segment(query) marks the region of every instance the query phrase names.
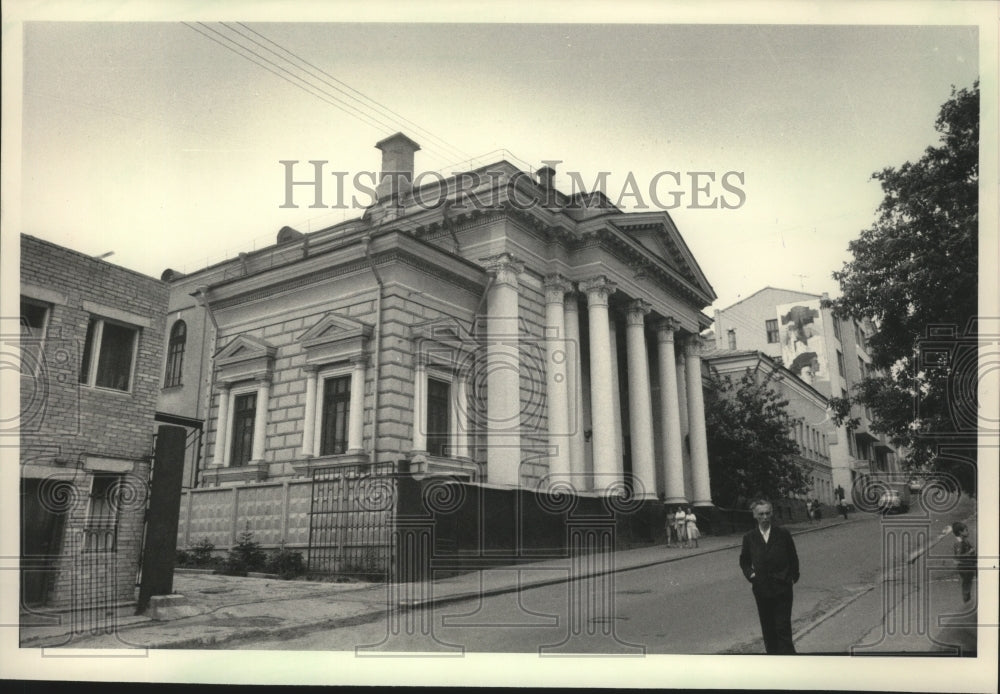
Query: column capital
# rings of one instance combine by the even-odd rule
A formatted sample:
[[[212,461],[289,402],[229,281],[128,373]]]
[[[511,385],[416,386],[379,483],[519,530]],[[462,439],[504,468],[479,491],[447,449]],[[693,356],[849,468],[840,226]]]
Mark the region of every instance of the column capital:
[[[307,376],[318,373],[320,367],[316,364],[303,364],[302,368],[304,372]]]
[[[352,356],[349,360],[352,365],[356,366],[360,364],[363,365],[367,365],[368,361],[367,355],[363,354]]]
[[[229,393],[231,389],[232,384],[228,382],[217,382],[216,387],[220,393],[224,395]]]
[[[544,278],[545,300],[546,304],[556,303],[560,304],[564,303],[565,298],[565,294],[571,290],[572,286],[565,276],[558,274],[550,274]]]
[[[517,261],[512,254],[506,252],[491,256],[479,259],[483,263],[487,273],[494,277],[494,284],[506,284],[515,287],[519,286],[517,276],[524,271],[524,266],[523,262]]]
[[[703,344],[699,335],[693,334],[684,339],[684,353],[686,357],[700,357],[701,355]]]
[[[580,283],[580,289],[587,294],[588,305],[600,305],[607,306],[609,297],[616,290],[616,284],[608,279],[607,276],[601,276],[595,277]]]
[[[627,304],[627,325],[632,326],[643,326],[645,322],[645,317],[651,310],[651,304],[642,299],[634,299]]]
[[[660,342],[674,342],[675,333],[678,328],[677,323],[672,317],[667,317],[657,321],[655,326],[659,343]]]

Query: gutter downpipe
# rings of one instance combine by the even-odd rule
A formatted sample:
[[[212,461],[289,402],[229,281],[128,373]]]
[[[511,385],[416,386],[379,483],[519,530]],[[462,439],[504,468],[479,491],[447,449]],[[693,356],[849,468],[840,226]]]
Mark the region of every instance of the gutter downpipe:
[[[372,447],[372,463],[378,463],[378,421],[380,366],[382,328],[381,321],[384,284],[371,255],[370,248],[373,234],[370,228],[364,239],[364,253],[377,284],[378,290],[376,305],[374,357],[373,366],[374,373],[373,394]],[[381,225],[376,228],[377,232]]]
[[[205,395],[205,407],[206,419],[205,426],[200,436],[199,447],[199,453],[195,460],[192,476],[192,489],[198,486],[199,465],[202,453],[205,449],[202,444],[201,437],[207,436],[207,420],[211,407],[211,401],[215,379],[214,365],[210,370],[210,379],[209,386]],[[192,295],[205,310],[207,315],[213,326],[211,358],[213,360],[217,345],[219,327],[207,297],[208,286],[200,286]],[[206,365],[202,362],[202,369]]]

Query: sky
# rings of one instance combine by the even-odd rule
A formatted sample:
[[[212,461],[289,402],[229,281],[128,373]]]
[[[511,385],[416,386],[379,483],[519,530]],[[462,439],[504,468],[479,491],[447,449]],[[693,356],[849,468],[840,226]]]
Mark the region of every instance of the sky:
[[[848,261],[847,243],[871,223],[882,193],[871,173],[916,158],[937,139],[933,121],[953,87],[969,87],[980,73],[976,26],[568,24],[306,23],[243,22],[238,15],[223,22],[34,22],[24,25],[21,220],[22,231],[94,255],[112,252],[107,261],[156,277],[167,267],[186,272],[272,243],[281,226],[310,232],[359,215],[362,209],[311,209],[311,192],[295,189],[296,210],[285,208],[284,160],[297,160],[296,177],[310,177],[309,160],[326,160],[325,171],[379,171],[377,141],[400,130],[421,144],[416,171],[459,171],[504,156],[527,169],[558,159],[556,185],[569,193],[569,171],[578,172],[589,190],[600,171],[608,172],[606,193],[616,202],[633,176],[643,197],[624,196],[622,206],[657,205],[647,192],[658,171],[680,175],[659,178],[658,199],[671,215],[716,293],[715,309],[725,307],[767,285],[837,295],[832,273]],[[720,197],[738,209],[693,209]],[[728,171],[730,184],[745,194],[739,198],[719,185]],[[311,76],[283,59],[308,61]],[[692,172],[702,172],[695,185],[709,188],[694,198]],[[334,206],[338,196],[328,186],[323,203]]]

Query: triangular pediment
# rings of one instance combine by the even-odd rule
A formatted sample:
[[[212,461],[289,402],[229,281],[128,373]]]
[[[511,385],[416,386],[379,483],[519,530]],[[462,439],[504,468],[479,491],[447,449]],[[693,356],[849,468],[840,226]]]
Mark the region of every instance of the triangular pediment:
[[[218,361],[253,359],[259,357],[273,357],[276,351],[275,347],[267,342],[258,338],[244,335],[239,335],[218,351],[215,356]]]
[[[411,326],[411,334],[414,339],[422,339],[445,343],[456,342],[465,343],[473,341],[466,327],[457,319],[450,317],[443,317]]]
[[[368,325],[334,313],[327,313],[298,339],[306,348],[315,347],[320,345],[358,338],[368,339],[372,332],[372,327]]]
[[[717,298],[712,288],[670,217],[665,211],[644,213],[629,213],[623,217],[618,217],[607,223],[633,243],[650,253],[650,258],[683,280],[707,299],[709,304]]]
[[[454,370],[459,370],[468,366],[470,356],[475,352],[477,344],[462,320],[451,317],[444,317],[410,326],[416,354],[426,363]]]

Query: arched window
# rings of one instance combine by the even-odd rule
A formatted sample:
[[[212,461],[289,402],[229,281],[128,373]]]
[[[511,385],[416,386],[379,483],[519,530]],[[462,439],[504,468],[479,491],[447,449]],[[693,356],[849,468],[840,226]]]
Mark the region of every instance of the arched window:
[[[171,387],[181,385],[182,368],[186,339],[186,326],[183,320],[177,320],[171,329],[168,346],[166,372],[164,380],[164,387]]]

